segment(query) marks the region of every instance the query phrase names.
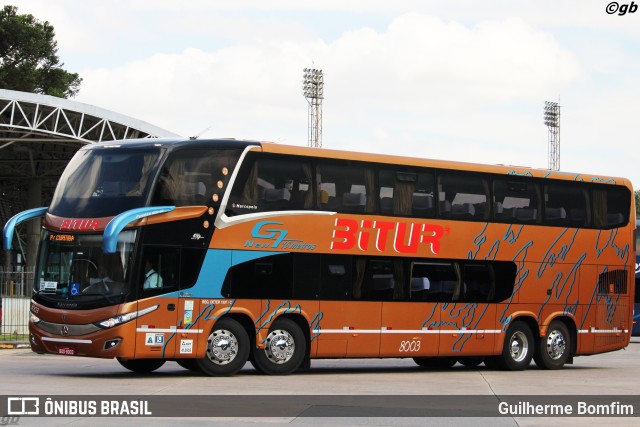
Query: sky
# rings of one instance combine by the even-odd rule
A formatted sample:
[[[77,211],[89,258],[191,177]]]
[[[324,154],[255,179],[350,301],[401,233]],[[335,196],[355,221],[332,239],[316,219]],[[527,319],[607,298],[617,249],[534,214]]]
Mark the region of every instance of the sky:
[[[307,146],[307,102],[302,93],[303,68],[318,68],[324,72],[323,147],[416,157],[548,168],[548,130],[543,121],[544,101],[561,103],[560,143],[561,171],[630,178],[634,186],[640,186],[638,123],[640,119],[640,9],[637,2],[558,0],[511,1],[467,0],[327,0],[313,3],[297,0],[102,0],[9,0],[18,10],[54,25],[60,58],[66,70],[79,73],[83,80],[75,100],[122,113],[187,137],[248,139]]]

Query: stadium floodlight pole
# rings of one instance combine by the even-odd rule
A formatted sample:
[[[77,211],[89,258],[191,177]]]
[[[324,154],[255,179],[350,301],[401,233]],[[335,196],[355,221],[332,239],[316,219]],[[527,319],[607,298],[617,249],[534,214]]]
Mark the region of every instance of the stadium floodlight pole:
[[[548,128],[548,134],[549,138],[548,147],[548,167],[550,170],[557,171],[560,169],[560,106],[558,102],[545,101],[544,108],[544,123]]]
[[[313,147],[318,148],[322,147],[322,101],[324,97],[323,71],[313,68],[304,68],[303,73],[303,94],[308,103],[308,141],[309,147]]]

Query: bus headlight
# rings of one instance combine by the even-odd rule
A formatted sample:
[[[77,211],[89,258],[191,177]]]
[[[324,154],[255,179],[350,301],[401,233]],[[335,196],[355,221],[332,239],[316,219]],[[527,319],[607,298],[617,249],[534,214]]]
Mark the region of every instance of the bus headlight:
[[[119,315],[99,322],[93,323],[97,326],[103,329],[107,329],[123,324],[154,311],[159,308],[159,305],[155,305],[144,309],[129,313]]]
[[[39,323],[41,319],[31,312],[30,313],[30,322],[34,324],[35,324]]]

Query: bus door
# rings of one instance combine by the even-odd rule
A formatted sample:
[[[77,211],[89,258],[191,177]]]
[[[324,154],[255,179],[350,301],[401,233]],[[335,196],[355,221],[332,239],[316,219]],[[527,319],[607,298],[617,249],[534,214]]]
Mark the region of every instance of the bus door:
[[[202,265],[206,250],[202,248],[193,248],[183,247],[176,255],[175,260],[169,259],[170,264],[166,274],[174,276],[180,280],[175,284],[178,289],[177,318],[175,341],[175,358],[190,358],[195,356],[199,338],[203,333],[204,320],[202,314],[206,309],[200,298],[194,298],[193,287],[196,281]],[[206,339],[206,333],[202,339]]]
[[[431,283],[435,280],[433,263],[423,262],[410,262],[408,271],[402,270],[400,265],[393,265],[401,261],[394,260],[389,267],[387,277],[393,273],[393,293],[387,296],[382,309],[382,317],[381,356],[404,357],[436,356],[438,352],[439,338],[438,330],[440,323],[440,309],[431,301],[437,301],[438,295]],[[408,281],[402,278],[403,274],[408,274]]]
[[[485,354],[493,349],[496,336],[499,332],[496,322],[497,305],[488,302],[495,299],[496,272],[492,264],[468,262],[461,266],[458,262],[452,264],[453,269],[447,273],[448,279],[443,285],[440,297],[440,356],[476,356]]]
[[[162,246],[153,246],[149,245],[144,247],[141,259],[143,263],[139,287],[141,297],[138,303],[138,311],[147,307],[158,305],[158,309],[141,317],[137,318],[136,358],[173,358],[181,338],[180,332],[184,318],[184,302],[176,297],[179,286],[178,268],[179,262],[179,248]]]
[[[379,355],[380,341],[381,314],[382,302],[378,301],[372,301],[373,296],[369,291],[362,275],[357,273],[364,267],[360,260],[353,262],[353,257],[346,255],[323,255],[322,260],[322,267],[319,312],[323,315],[313,327],[313,331],[317,341],[317,357],[370,357]]]

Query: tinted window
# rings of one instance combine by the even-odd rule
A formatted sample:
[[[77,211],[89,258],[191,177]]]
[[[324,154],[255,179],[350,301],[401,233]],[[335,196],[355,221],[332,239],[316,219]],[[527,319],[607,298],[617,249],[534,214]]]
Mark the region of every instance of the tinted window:
[[[569,183],[547,183],[545,186],[545,224],[552,225],[578,227],[585,226],[589,224],[588,195],[586,187]]]
[[[488,182],[485,176],[473,174],[441,173],[438,176],[438,197],[439,203],[438,207],[440,217],[456,219],[476,220],[480,220],[488,218],[488,214],[487,203],[489,191]]]
[[[457,266],[453,263],[443,262],[425,262],[417,261],[412,264],[411,273],[411,300],[418,301],[443,302],[458,300],[460,296],[459,291],[459,275]]]
[[[228,182],[231,172],[235,166],[239,154],[238,150],[213,150],[194,149],[178,151],[172,154],[163,167],[153,196],[152,205],[172,205],[179,206],[202,205],[210,205],[220,202]]]
[[[382,301],[405,300],[404,284],[403,261],[400,259],[387,259],[367,258],[361,257],[356,259],[355,264],[356,275],[353,284],[353,298],[372,301]]]
[[[290,299],[292,295],[293,281],[293,270],[292,268],[293,254],[284,254],[265,257],[239,264],[231,268],[231,287],[229,296],[232,298],[269,299]]]
[[[159,148],[144,148],[146,149],[96,147],[92,149],[83,149],[77,152],[64,170],[55,191],[49,212],[60,217],[104,217],[116,215],[127,210],[144,206],[161,153]]]
[[[350,213],[374,213],[376,209],[375,190],[375,176],[372,168],[353,162],[333,162],[319,161],[317,167],[318,191],[318,207],[322,210]]]
[[[539,196],[539,188],[533,180],[520,180],[509,177],[497,177],[493,179],[494,201],[494,219],[501,222],[520,223],[534,223],[538,221],[540,209]]]
[[[347,300],[351,299],[352,278],[352,257],[347,255],[322,255],[320,298],[324,300]]]
[[[612,228],[626,225],[629,219],[630,203],[631,195],[628,189],[624,187],[604,186],[596,186],[593,191],[593,205],[594,225],[599,228]]]
[[[433,217],[435,214],[434,181],[433,174],[421,171],[400,171],[393,169],[387,170],[380,170],[378,175],[379,183],[379,212],[384,215],[424,217]]]
[[[142,291],[143,298],[155,295],[162,294],[178,290],[179,284],[180,249],[175,247],[157,246],[149,246],[144,247],[141,259],[141,264],[142,268],[138,286]]]
[[[262,156],[257,153],[249,153],[246,158],[231,194],[227,208],[228,215],[270,211],[302,210],[313,208],[312,171],[310,163],[299,157],[279,156]]]
[[[469,263],[464,265],[463,276],[463,283],[464,301],[475,302],[490,302],[495,294],[495,277],[493,269],[490,264],[477,264]]]

